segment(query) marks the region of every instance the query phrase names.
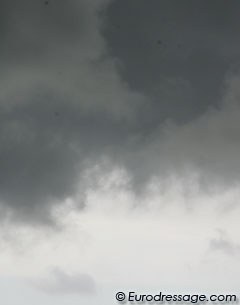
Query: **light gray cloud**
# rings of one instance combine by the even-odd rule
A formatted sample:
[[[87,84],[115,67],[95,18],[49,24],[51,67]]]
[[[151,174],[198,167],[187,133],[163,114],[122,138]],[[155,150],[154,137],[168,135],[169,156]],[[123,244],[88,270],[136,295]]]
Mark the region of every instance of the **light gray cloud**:
[[[37,280],[32,281],[35,287],[49,294],[58,294],[56,295],[67,294],[94,295],[96,292],[96,284],[93,278],[87,274],[80,274],[78,273],[74,274],[70,274],[66,273],[58,268],[52,270],[49,279]]]
[[[209,249],[210,247],[210,251],[218,251],[224,254],[232,256],[239,255],[240,253],[240,245],[231,240],[226,234],[225,232],[221,231],[219,231],[219,235],[217,238],[213,238],[210,240],[210,244]]]

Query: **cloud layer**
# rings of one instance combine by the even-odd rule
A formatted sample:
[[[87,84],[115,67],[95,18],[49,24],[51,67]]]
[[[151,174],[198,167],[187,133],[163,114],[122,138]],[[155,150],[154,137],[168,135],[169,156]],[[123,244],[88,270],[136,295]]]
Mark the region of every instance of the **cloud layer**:
[[[185,4],[173,7],[166,4],[165,27],[160,36],[169,37],[168,47],[164,52],[165,63],[157,80],[153,85],[159,94],[154,91],[147,81],[151,74],[143,60],[143,55],[159,63],[159,57],[154,53],[143,52],[144,46],[137,52],[134,48],[135,60],[131,50],[132,44],[122,23],[116,33],[127,52],[127,56],[109,31],[112,25],[116,26],[113,20],[115,4],[108,1],[66,1],[33,2],[27,0],[20,2],[1,1],[1,42],[4,47],[1,51],[0,96],[0,156],[1,160],[0,183],[0,200],[4,215],[29,222],[51,221],[53,208],[70,198],[82,197],[74,203],[83,208],[85,193],[95,185],[104,173],[119,168],[125,171],[129,189],[141,197],[153,179],[158,180],[159,189],[167,187],[167,181],[173,177],[180,181],[190,181],[203,191],[219,191],[239,182],[239,117],[240,113],[239,98],[239,73],[227,73],[233,62],[237,64],[237,56],[232,53],[234,44],[229,42],[228,48],[219,44],[219,37],[213,33],[221,33],[220,13],[213,12],[213,6],[208,4],[208,14],[202,9],[199,14],[205,16],[209,37],[201,24],[201,17],[182,19],[187,13]],[[206,45],[200,53],[191,46],[191,51],[183,54],[180,47],[173,52],[170,45],[179,43],[176,34],[178,28],[171,32],[167,22],[171,11],[183,29],[185,40],[189,39],[192,45],[196,42],[195,35],[202,37]],[[203,62],[205,66],[215,55],[217,49],[221,60],[227,53],[227,61],[221,71],[221,81],[215,83],[211,80],[207,69],[199,69]],[[192,111],[185,99],[186,95],[193,105],[203,103],[204,107]],[[135,27],[134,31],[140,30],[136,40],[146,42],[148,36],[142,34],[142,30]],[[130,75],[143,77],[136,85],[132,84]],[[85,176],[97,166],[99,171],[89,179]],[[212,77],[216,77],[218,63],[212,63]],[[235,27],[234,6],[230,10],[234,20],[227,28]],[[116,22],[127,8],[123,6],[116,17]],[[154,17],[145,30],[150,33],[154,22]],[[198,92],[206,90],[208,84],[207,97],[202,94],[200,102]],[[158,36],[157,43],[161,49],[164,39]],[[185,183],[185,193],[191,193],[189,183]],[[131,64],[137,60],[140,68],[136,65],[133,72]],[[186,66],[179,66],[184,54]],[[155,4],[151,4],[147,14],[154,10]],[[189,23],[194,23],[194,28],[189,31]],[[226,42],[228,35],[224,32],[222,37]],[[194,69],[188,68],[198,62]],[[132,36],[133,28],[127,33]],[[138,16],[142,14],[141,4]],[[210,92],[218,92],[217,96]],[[191,6],[190,11],[196,10]]]

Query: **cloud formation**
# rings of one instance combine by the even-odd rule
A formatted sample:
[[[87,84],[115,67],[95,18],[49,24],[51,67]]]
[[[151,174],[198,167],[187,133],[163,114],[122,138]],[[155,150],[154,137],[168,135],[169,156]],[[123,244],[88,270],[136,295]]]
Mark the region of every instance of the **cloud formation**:
[[[82,168],[87,160],[94,160],[103,154],[109,145],[113,146],[122,141],[126,134],[124,125],[133,114],[134,105],[141,99],[140,95],[129,90],[127,84],[121,81],[112,59],[107,56],[105,42],[101,34],[102,20],[101,13],[108,1],[50,1],[47,6],[41,1],[35,2],[27,1],[22,2],[14,1],[10,4],[6,1],[1,1],[1,13],[6,17],[2,19],[1,37],[4,47],[2,51],[1,89],[0,102],[1,112],[0,116],[1,128],[0,136],[1,146],[0,200],[4,206],[10,208],[10,212],[24,218],[47,219],[52,205],[72,194]]]
[[[66,273],[58,268],[55,268],[51,273],[51,279],[37,280],[33,282],[36,287],[44,291],[45,293],[61,295],[62,294],[78,294],[82,295],[87,294],[95,294],[96,290],[96,286],[95,282],[92,277],[86,274],[78,274],[70,275]]]
[[[186,8],[186,3],[162,4],[166,9],[166,17],[156,26],[164,30],[155,41],[156,31],[150,36],[143,34],[139,25],[144,6],[141,1],[135,26],[127,31],[123,22],[118,28],[116,23],[130,4],[117,4],[108,0],[94,1],[51,1],[46,5],[44,1],[33,2],[26,0],[20,3],[16,1],[2,1],[0,5],[1,15],[1,44],[5,47],[1,50],[0,95],[0,156],[1,160],[0,183],[0,200],[2,209],[11,217],[30,222],[51,221],[53,208],[58,204],[80,193],[84,196],[86,190],[94,185],[94,179],[87,182],[83,175],[97,165],[104,170],[108,167],[110,172],[115,168],[121,168],[127,172],[128,187],[136,194],[141,194],[152,179],[158,179],[163,185],[171,176],[186,182],[191,176],[203,191],[209,191],[228,187],[239,182],[239,117],[240,113],[239,98],[239,74],[228,74],[233,64],[237,62],[234,42],[228,40],[228,30],[235,27],[236,14],[232,3],[229,9],[233,19],[221,37],[230,45],[220,44],[221,22],[225,15],[224,6],[219,12],[213,11],[213,4],[208,4],[208,15],[202,6],[195,20]],[[177,41],[178,26],[172,30],[168,23],[171,11],[180,25],[184,35],[183,41]],[[138,33],[136,42],[142,41],[142,46],[138,46],[138,51],[132,48],[134,40],[131,35]],[[201,49],[196,40],[196,32],[204,39],[205,46]],[[165,62],[157,68],[160,72],[154,76],[154,81],[150,76],[156,72],[152,62],[158,63]],[[150,34],[155,21],[154,15],[145,31]],[[155,4],[148,5],[147,17],[154,10]],[[155,49],[166,45],[165,51],[160,55]],[[115,27],[116,38],[110,33],[111,25]],[[202,26],[201,15],[205,18],[207,30]],[[144,44],[154,41],[154,50]],[[153,58],[148,67],[143,58]],[[114,20],[115,10],[120,5],[119,13]],[[82,208],[84,200],[75,203]],[[190,11],[195,13],[195,6],[189,6]],[[223,62],[222,68],[218,70],[218,62]],[[131,78],[136,78],[136,85],[132,83]],[[95,178],[100,179],[101,170]],[[207,69],[211,63],[211,72]],[[219,80],[213,82],[219,74]],[[191,29],[189,23],[195,25]],[[211,61],[215,57],[220,60]]]
[[[218,251],[223,253],[226,255],[234,256],[240,254],[240,245],[237,243],[236,243],[230,239],[229,238],[226,234],[226,233],[221,231],[219,232],[219,236],[220,237],[211,239],[210,244],[210,250],[214,251]]]

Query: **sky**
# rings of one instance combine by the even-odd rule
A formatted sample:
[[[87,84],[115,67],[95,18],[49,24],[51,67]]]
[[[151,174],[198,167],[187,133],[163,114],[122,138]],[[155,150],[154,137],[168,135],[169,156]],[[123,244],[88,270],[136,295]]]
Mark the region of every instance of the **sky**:
[[[21,0],[0,0],[0,256],[0,281],[1,297],[5,305],[65,305],[109,305],[116,304],[115,295],[117,291],[169,292],[234,292],[238,290],[238,277],[240,269],[239,205],[240,189],[240,39],[240,3],[236,0],[180,0],[130,0]]]

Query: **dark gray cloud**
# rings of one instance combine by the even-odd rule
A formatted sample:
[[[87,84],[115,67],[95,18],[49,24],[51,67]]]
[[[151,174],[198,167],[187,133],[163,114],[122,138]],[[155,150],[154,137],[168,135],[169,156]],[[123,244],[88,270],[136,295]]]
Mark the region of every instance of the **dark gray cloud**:
[[[1,1],[1,12],[4,16],[1,29],[1,44],[5,47],[2,49],[1,92],[0,98],[1,104],[0,121],[1,127],[0,138],[1,142],[0,151],[1,166],[0,177],[0,201],[23,217],[48,218],[48,206],[73,194],[76,181],[86,160],[99,158],[103,154],[107,146],[118,146],[126,136],[125,122],[130,126],[134,108],[141,98],[138,94],[129,91],[127,85],[123,83],[116,72],[113,61],[105,55],[105,42],[101,35],[101,24],[100,13],[108,1],[49,1],[48,6],[42,1],[21,1]]]
[[[132,185],[141,189],[143,184],[154,175],[163,178],[172,173],[182,176],[190,172],[199,172],[205,185],[218,181],[224,184],[239,180],[239,120],[240,108],[238,102],[238,77],[226,77],[226,73],[235,69],[239,60],[239,19],[237,13],[240,7],[237,1],[197,1],[194,5],[189,1],[154,1],[150,3],[145,1],[76,1],[50,0],[47,5],[44,1],[1,1],[0,8],[0,39],[1,45],[0,102],[0,200],[3,206],[20,219],[31,221],[49,220],[51,207],[76,192],[80,175],[85,168],[100,162],[102,157],[109,159],[111,164],[125,167],[133,178]]]
[[[88,294],[92,295],[96,293],[96,286],[95,282],[92,277],[86,274],[81,274],[77,273],[73,275],[63,272],[60,268],[56,268],[52,271],[49,279],[40,280],[36,280],[32,281],[32,282],[36,288],[40,289],[46,293],[59,295],[66,294],[79,294],[81,295]]]
[[[110,24],[105,31],[113,55],[117,57],[122,64],[122,75],[132,87],[146,94],[151,97],[148,107],[149,116],[145,118],[151,127],[168,118],[172,118],[179,122],[185,122],[191,120],[206,111],[209,105],[218,105],[221,96],[225,73],[239,61],[240,45],[238,37],[240,22],[238,16],[240,5],[237,1],[232,0],[227,3],[223,0],[205,1],[197,1],[193,2],[189,0],[177,1],[156,1],[136,0],[130,1],[125,0],[112,2],[109,11],[108,19]]]

